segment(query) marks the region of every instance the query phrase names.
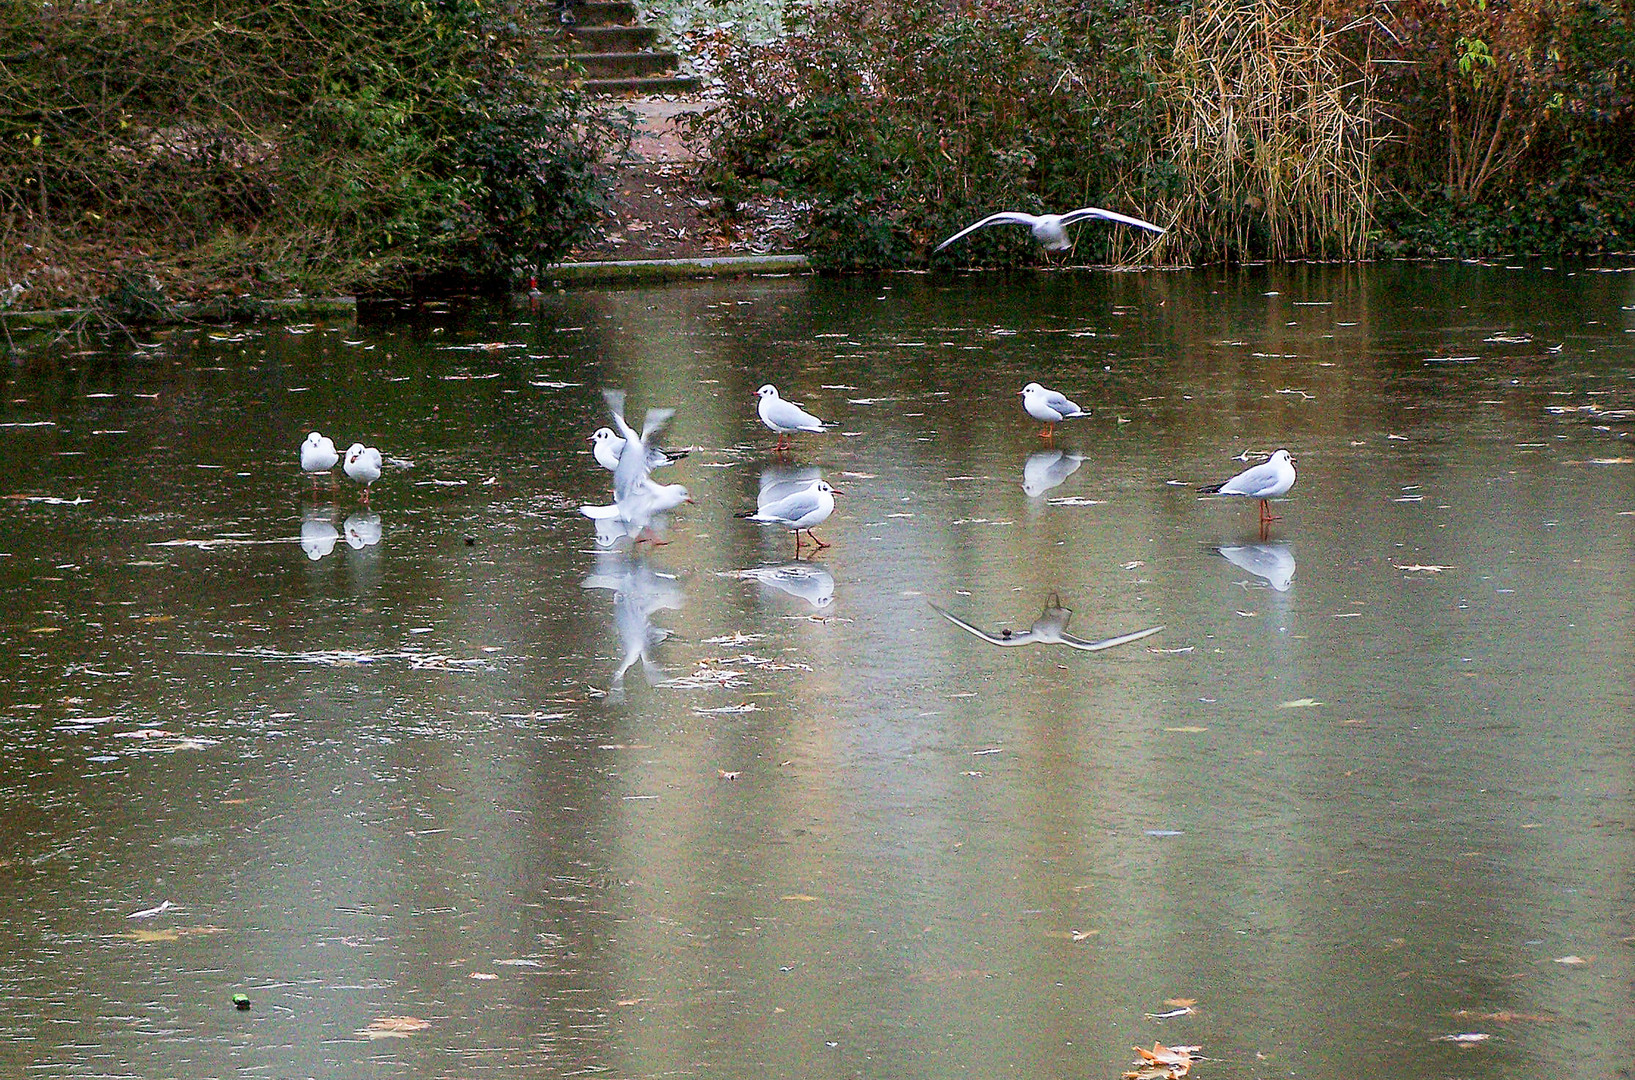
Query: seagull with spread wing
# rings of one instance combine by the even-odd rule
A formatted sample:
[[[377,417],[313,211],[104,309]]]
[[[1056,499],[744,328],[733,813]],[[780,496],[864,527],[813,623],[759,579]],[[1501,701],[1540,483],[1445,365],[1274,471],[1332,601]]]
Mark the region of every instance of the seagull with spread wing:
[[[971,233],[987,226],[1001,224],[1017,224],[1027,226],[1035,240],[1048,251],[1063,251],[1073,246],[1067,234],[1067,227],[1084,220],[1097,219],[1144,229],[1162,235],[1166,230],[1162,227],[1138,218],[1095,207],[1083,207],[1064,214],[1034,215],[1017,211],[1001,211],[988,216],[948,238],[936,247],[932,253],[939,252]]]

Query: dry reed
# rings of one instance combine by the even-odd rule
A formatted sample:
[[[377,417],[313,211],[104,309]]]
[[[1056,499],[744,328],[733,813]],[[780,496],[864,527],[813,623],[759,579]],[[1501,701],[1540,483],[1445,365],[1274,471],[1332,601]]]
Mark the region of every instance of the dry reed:
[[[1354,259],[1365,255],[1377,185],[1371,166],[1379,109],[1371,66],[1349,49],[1363,25],[1326,26],[1295,5],[1274,0],[1252,0],[1203,8],[1181,19],[1172,55],[1154,61],[1153,79],[1167,116],[1156,150],[1178,176],[1181,190],[1156,207],[1159,221],[1174,223],[1165,245],[1169,259],[1291,257]]]

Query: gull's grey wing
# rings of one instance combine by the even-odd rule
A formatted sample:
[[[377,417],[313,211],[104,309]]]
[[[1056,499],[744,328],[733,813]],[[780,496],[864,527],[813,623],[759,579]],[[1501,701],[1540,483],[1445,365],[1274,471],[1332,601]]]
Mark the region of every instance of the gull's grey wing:
[[[776,519],[786,521],[796,521],[820,508],[820,495],[815,486],[793,492],[758,509],[756,517]]]
[[[1152,636],[1165,629],[1163,624],[1127,634],[1092,642],[1077,638],[1064,633],[1060,635],[1061,643],[1082,651],[1094,652],[1108,649]]]
[[[1061,413],[1065,416],[1078,413],[1084,411],[1075,403],[1057,391],[1047,390],[1045,394],[1045,402],[1051,408]]]
[[[1033,636],[1031,631],[1014,632],[1010,637],[1004,638],[993,635],[955,616],[933,603],[929,605],[940,615],[957,626],[991,644],[1002,647],[1026,645],[1032,642]]]
[[[1061,223],[1065,227],[1082,220],[1093,219],[1105,220],[1143,229],[1162,235],[1166,230],[1162,227],[1144,220],[1095,207],[1085,207],[1063,214]]]
[[[1011,223],[1032,226],[1039,220],[1036,216],[1020,212],[1002,211],[991,215],[969,226],[945,240],[934,249],[933,253],[939,252],[951,244],[977,230],[992,224]]]
[[[1222,493],[1235,494],[1257,497],[1276,486],[1278,478],[1278,470],[1274,464],[1267,462],[1248,469],[1227,481],[1220,489]]]

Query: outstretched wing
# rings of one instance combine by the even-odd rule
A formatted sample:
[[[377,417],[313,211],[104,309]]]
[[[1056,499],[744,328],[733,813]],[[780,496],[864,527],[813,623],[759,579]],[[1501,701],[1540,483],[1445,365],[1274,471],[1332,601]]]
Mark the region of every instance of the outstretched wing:
[[[624,411],[626,396],[624,390],[604,389],[603,395],[609,407],[617,429],[621,437],[627,440],[636,437],[636,433],[628,424],[624,416]]]
[[[1079,650],[1092,652],[1101,651],[1149,637],[1165,629],[1163,624],[1131,633],[1092,642],[1076,638],[1064,633],[1059,637],[1062,643]]]
[[[649,409],[645,415],[641,438],[644,443],[665,425],[674,414],[675,410],[671,408],[662,408],[660,409]]]
[[[977,230],[990,225],[1004,223],[1019,224],[1031,227],[1040,219],[1035,216],[1020,212],[1002,211],[993,214],[969,226],[945,240],[934,249],[933,253],[939,252],[951,244]]]
[[[1061,224],[1065,227],[1080,221],[1091,219],[1105,220],[1147,230],[1162,235],[1166,230],[1162,227],[1144,220],[1095,207],[1085,207],[1068,212],[1062,216]]]
[[[929,605],[940,615],[957,626],[991,644],[998,646],[1016,646],[1029,644],[1034,639],[1031,631],[1014,632],[1008,637],[995,636],[957,617],[933,603]]]

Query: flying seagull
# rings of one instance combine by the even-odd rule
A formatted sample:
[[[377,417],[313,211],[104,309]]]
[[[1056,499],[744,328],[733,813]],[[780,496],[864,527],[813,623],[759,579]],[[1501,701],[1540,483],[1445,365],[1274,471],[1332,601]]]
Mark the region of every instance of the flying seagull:
[[[1161,234],[1165,232],[1164,228],[1144,220],[1095,207],[1085,207],[1062,214],[1047,214],[1038,216],[1016,211],[1002,211],[991,215],[964,229],[945,240],[935,248],[933,253],[939,252],[970,233],[990,225],[1003,224],[1018,224],[1028,226],[1034,239],[1049,251],[1062,251],[1072,246],[1066,231],[1067,227],[1084,220],[1097,219],[1123,224]]]

